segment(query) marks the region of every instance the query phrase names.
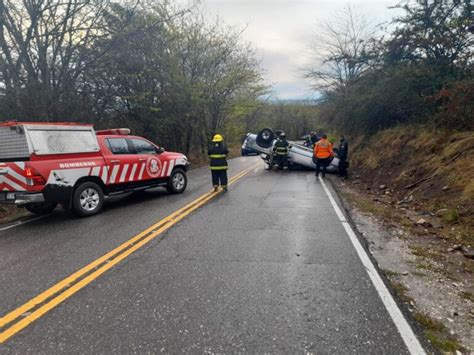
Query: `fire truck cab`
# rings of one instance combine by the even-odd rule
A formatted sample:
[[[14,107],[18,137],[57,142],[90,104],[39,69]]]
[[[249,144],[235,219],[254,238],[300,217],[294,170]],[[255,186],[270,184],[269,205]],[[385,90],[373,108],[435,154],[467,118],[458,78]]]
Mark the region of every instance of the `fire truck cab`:
[[[142,137],[130,135],[130,130],[124,128],[94,131],[93,125],[62,123],[0,122],[0,203],[16,204],[36,214],[48,214],[60,203],[80,216],[91,216],[101,211],[106,197],[160,186],[164,187],[171,193],[181,193],[186,189],[187,183],[186,171],[189,165],[187,157],[181,153],[169,152]]]

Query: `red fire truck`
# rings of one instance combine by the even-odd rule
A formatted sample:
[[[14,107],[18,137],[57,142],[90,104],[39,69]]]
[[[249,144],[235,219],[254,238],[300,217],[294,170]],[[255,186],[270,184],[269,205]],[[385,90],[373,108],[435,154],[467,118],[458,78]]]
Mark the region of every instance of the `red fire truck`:
[[[99,131],[94,131],[93,125],[62,123],[0,122],[0,203],[17,204],[36,214],[49,214],[59,203],[73,211],[80,216],[89,216],[97,213],[102,209],[106,196],[163,186],[171,193],[181,193],[186,189],[187,183],[186,171],[189,165],[187,157],[181,153],[169,152],[142,137],[130,135],[130,130],[122,128]]]

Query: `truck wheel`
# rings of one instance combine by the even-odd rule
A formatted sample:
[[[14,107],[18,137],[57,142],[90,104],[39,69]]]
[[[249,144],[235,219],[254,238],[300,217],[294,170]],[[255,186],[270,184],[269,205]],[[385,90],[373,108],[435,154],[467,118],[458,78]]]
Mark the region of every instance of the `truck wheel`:
[[[80,184],[74,191],[72,204],[74,213],[81,217],[91,216],[100,212],[103,206],[105,198],[102,188],[97,184],[93,182],[89,181]]]
[[[174,169],[170,177],[169,178],[166,188],[169,193],[176,194],[182,193],[186,189],[187,183],[187,177],[185,171],[181,169],[177,168],[178,169]]]
[[[34,203],[25,205],[25,208],[30,212],[37,215],[45,215],[49,214],[56,208],[57,204],[58,203],[49,203],[46,202],[42,203]]]

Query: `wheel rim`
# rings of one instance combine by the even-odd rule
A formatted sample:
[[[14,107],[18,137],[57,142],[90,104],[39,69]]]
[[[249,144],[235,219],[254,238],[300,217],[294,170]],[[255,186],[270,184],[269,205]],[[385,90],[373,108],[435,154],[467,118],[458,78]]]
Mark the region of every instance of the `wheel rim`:
[[[184,188],[185,183],[185,179],[184,175],[180,173],[176,173],[173,177],[172,182],[173,186],[175,189],[176,190],[180,190]]]
[[[81,208],[89,212],[94,210],[98,207],[100,200],[100,196],[97,190],[96,190],[92,188],[87,188],[81,193],[80,198],[80,202]]]
[[[270,137],[271,136],[269,131],[265,130],[266,131],[262,132],[262,137],[264,140],[268,140]]]

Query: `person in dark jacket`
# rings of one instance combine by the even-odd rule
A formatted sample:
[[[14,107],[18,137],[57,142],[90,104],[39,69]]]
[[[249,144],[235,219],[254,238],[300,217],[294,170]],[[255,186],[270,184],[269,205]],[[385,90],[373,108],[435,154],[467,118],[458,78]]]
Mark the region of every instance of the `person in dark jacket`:
[[[219,184],[223,189],[225,191],[227,191],[228,183],[227,171],[228,167],[226,156],[229,152],[223,141],[224,141],[223,137],[219,134],[217,134],[213,137],[211,145],[208,151],[208,155],[210,159],[210,168],[212,176],[212,183],[214,188],[214,192],[218,190]]]
[[[284,169],[282,168],[287,167],[288,163],[289,144],[287,140],[286,141],[286,137],[285,133],[281,133],[278,140],[275,142],[274,147],[274,151],[276,155],[275,160],[279,170]]]
[[[348,162],[347,164],[348,152],[348,143],[344,136],[342,134],[341,137],[338,149],[338,157],[340,160],[338,167],[338,176],[342,177],[347,178],[348,174],[347,175],[347,170]]]
[[[314,144],[318,142],[320,139],[320,138],[315,131],[311,131],[310,134],[310,139],[313,146],[314,148]]]

